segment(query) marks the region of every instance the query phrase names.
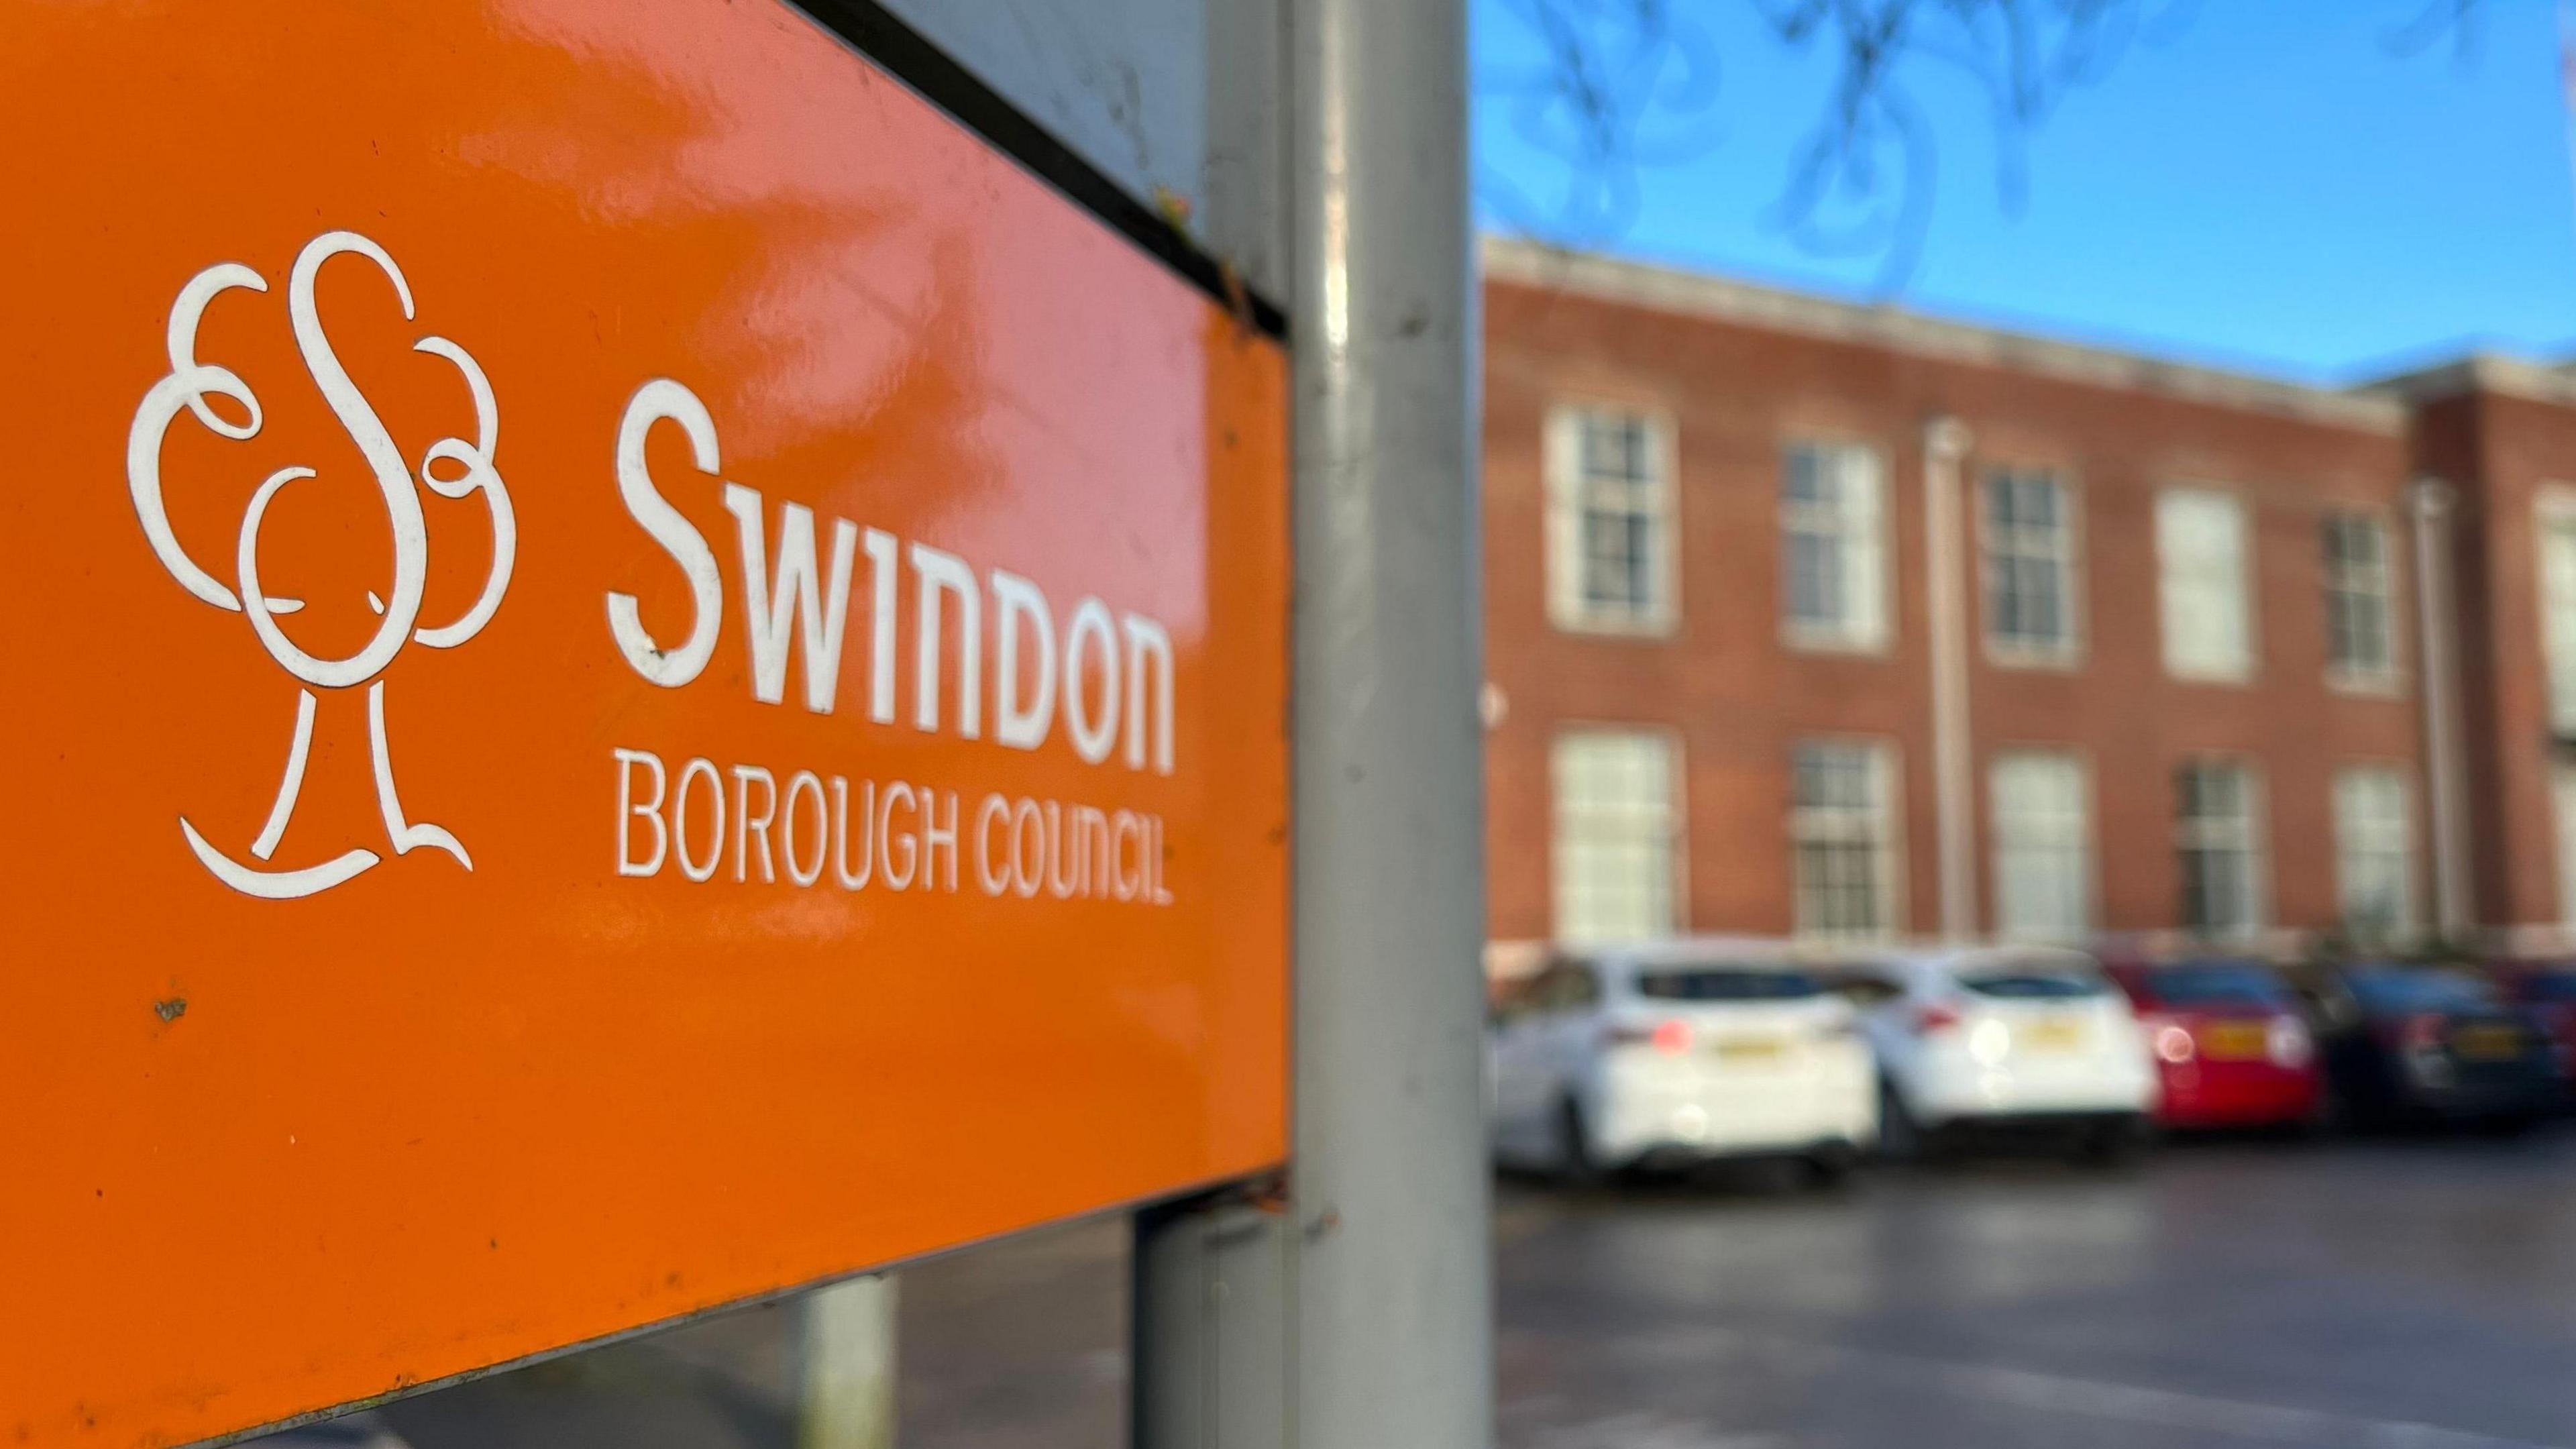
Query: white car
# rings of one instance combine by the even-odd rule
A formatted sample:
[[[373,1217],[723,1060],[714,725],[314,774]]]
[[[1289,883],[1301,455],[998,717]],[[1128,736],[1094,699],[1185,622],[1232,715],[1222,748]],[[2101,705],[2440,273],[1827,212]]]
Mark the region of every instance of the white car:
[[[2159,1084],[2145,1037],[2125,995],[2088,956],[2070,951],[1989,947],[1892,954],[1833,972],[1836,986],[1861,1004],[1861,1025],[1878,1057],[1889,1146],[1896,1151],[1928,1151],[1970,1127],[2053,1131],[2084,1157],[2124,1159],[2145,1142]]]
[[[1839,1181],[1876,1138],[1879,1120],[1874,1068],[1848,1002],[1828,991],[1778,943],[1701,939],[1563,955],[1499,994],[1489,1041],[1494,1147],[1500,1161],[1582,1175],[1626,1167],[1671,1167],[1719,1157],[1779,1157],[1803,1160],[1821,1182]]]

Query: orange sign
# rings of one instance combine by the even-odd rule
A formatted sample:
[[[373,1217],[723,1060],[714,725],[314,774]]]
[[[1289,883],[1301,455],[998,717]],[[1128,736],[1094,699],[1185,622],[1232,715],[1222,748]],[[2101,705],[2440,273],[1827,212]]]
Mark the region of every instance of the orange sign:
[[[8,198],[0,372],[12,439],[1,546],[7,834],[0,858],[0,1444],[179,1444],[985,1236],[1256,1170],[1285,1154],[1284,356],[1143,252],[792,10],[768,0],[447,0],[401,5],[0,0],[0,172]]]

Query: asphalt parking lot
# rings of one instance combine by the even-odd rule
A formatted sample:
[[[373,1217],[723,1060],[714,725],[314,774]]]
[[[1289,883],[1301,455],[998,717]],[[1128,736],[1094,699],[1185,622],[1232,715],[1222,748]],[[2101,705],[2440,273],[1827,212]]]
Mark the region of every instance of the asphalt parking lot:
[[[1873,1171],[1847,1191],[1822,1195],[1758,1170],[1579,1191],[1513,1178],[1497,1186],[1500,1442],[1510,1449],[2181,1449],[2283,1444],[2334,1449],[2576,1449],[2576,1127],[2513,1139],[2195,1142],[2168,1146],[2134,1169],[2104,1172],[2020,1157]],[[1072,1226],[937,1261],[907,1274],[903,1307],[903,1444],[921,1449],[1115,1449],[1124,1445],[1125,1235],[1115,1221]],[[763,1309],[396,1405],[381,1418],[412,1449],[702,1449],[791,1443],[780,1311]]]
[[[2519,1139],[2184,1143],[2129,1171],[2103,1173],[2025,1159],[1890,1171],[1828,1200],[1739,1180],[1577,1194],[1507,1183],[1499,1199],[1502,1442],[1527,1449],[2028,1449],[2284,1445],[2485,1448],[2576,1443],[2576,1134],[2552,1132]]]

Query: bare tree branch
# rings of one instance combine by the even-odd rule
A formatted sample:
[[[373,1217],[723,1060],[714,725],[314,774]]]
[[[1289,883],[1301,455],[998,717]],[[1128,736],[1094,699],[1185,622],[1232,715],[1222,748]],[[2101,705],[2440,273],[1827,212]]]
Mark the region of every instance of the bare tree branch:
[[[1569,161],[1569,190],[1555,219],[1557,227],[1591,239],[1616,233],[1633,221],[1638,198],[1638,167],[1705,148],[1719,79],[1716,51],[1701,28],[1673,16],[1674,0],[1502,0],[1503,8],[1530,28],[1545,54],[1538,65],[1489,78],[1481,87],[1525,142]],[[1525,195],[1499,197],[1508,211],[1535,213]],[[1498,177],[1479,177],[1489,195],[1509,185]]]
[[[1717,141],[1720,57],[1707,23],[1725,6],[1747,6],[1770,39],[1791,52],[1821,49],[1830,56],[1833,79],[1790,159],[1767,219],[1799,246],[1823,257],[1879,257],[1878,285],[1891,291],[1912,273],[1928,226],[1939,160],[1937,127],[1915,95],[1916,83],[1940,68],[1969,78],[1986,97],[2000,205],[2017,212],[2027,195],[2024,140],[2070,91],[2101,81],[2134,45],[2167,42],[2195,17],[2199,0],[1496,0],[1539,41],[1542,59],[1524,70],[1487,77],[1479,87],[1524,142],[1565,162],[1565,192],[1551,209],[1510,177],[1480,171],[1477,186],[1486,203],[1513,225],[1589,246],[1609,241],[1634,222],[1643,195],[1642,170],[1702,151]],[[2466,58],[2482,0],[2422,0],[2423,11],[2389,38],[2392,47],[2419,50],[2449,37]]]
[[[2474,57],[2478,35],[2477,17],[2484,0],[2425,0],[2424,7],[2412,21],[2391,32],[2387,39],[2388,48],[2395,54],[2405,56],[2418,55],[2449,37],[2457,58],[2465,64]]]

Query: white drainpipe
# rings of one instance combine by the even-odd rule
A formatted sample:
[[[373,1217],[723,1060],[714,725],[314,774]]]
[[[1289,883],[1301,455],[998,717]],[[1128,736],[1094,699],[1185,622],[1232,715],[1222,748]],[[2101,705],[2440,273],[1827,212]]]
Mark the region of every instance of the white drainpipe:
[[[1967,941],[1977,935],[1976,882],[1972,800],[1973,764],[1970,731],[1968,616],[1963,538],[1961,464],[1972,440],[1969,428],[1947,416],[1934,418],[1925,426],[1926,574],[1931,669],[1932,747],[1936,800],[1936,828],[1940,932],[1945,941]]]
[[[2471,881],[2467,856],[2464,771],[2458,703],[2457,645],[2451,565],[2453,489],[2443,481],[2430,477],[2418,480],[2407,493],[2413,521],[2418,622],[2422,656],[2422,700],[2433,853],[2435,924],[2442,939],[2457,941],[2466,935],[2471,925]]]

